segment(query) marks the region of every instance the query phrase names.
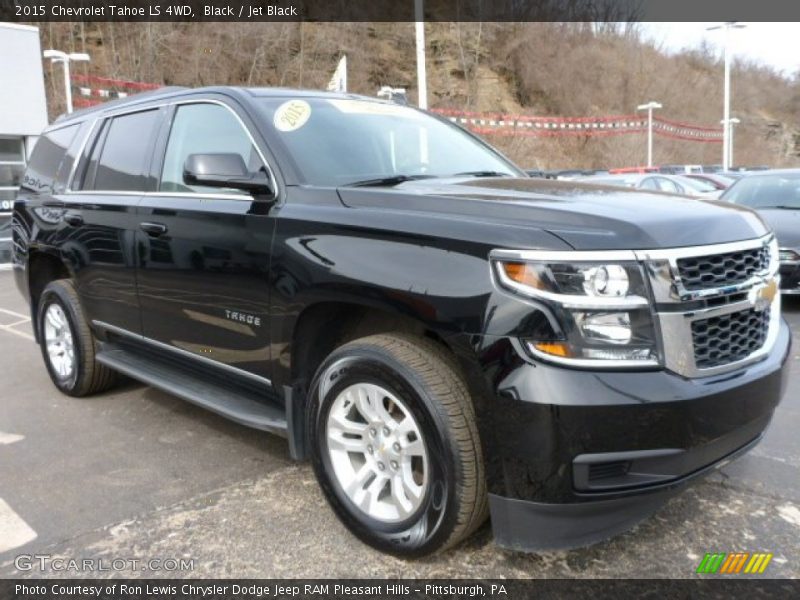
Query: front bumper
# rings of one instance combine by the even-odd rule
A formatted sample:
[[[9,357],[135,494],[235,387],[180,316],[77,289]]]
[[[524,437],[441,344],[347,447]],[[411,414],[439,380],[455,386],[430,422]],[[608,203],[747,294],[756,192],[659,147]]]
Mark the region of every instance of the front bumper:
[[[713,377],[689,379],[664,371],[636,372],[610,372],[575,370],[521,360],[508,341],[498,337],[483,349],[483,368],[492,381],[495,399],[489,412],[491,432],[487,446],[491,514],[495,539],[500,546],[523,550],[566,548],[590,544],[627,529],[656,510],[674,492],[691,479],[750,449],[760,440],[785,389],[790,338],[788,326],[782,319],[777,341],[766,358],[745,368]]]

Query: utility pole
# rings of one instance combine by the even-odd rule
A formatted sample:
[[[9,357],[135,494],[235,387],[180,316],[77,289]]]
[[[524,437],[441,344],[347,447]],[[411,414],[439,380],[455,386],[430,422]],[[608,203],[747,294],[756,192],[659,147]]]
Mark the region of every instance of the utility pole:
[[[52,49],[44,50],[43,58],[49,58],[53,64],[58,63],[62,63],[64,68],[64,76],[66,103],[66,111],[69,115],[73,110],[70,71],[70,61],[90,61],[89,55],[85,53],[66,53],[62,51]]]
[[[418,90],[418,107],[424,110],[428,109],[427,96],[426,69],[425,58],[425,38],[424,23],[423,0],[415,0],[415,23],[416,45],[417,78]]]
[[[730,99],[731,95],[730,84],[730,64],[731,60],[730,41],[730,29],[735,28],[740,29],[745,27],[745,25],[737,22],[726,22],[720,25],[707,28],[708,31],[723,29],[725,33],[724,42],[724,87],[723,110],[723,170],[726,171],[730,170],[731,164],[730,150],[731,150],[730,138],[731,134],[730,113]]]
[[[653,110],[663,108],[662,104],[654,101],[649,102],[638,106],[637,110],[648,110],[648,135],[647,158],[647,167],[653,167]]]

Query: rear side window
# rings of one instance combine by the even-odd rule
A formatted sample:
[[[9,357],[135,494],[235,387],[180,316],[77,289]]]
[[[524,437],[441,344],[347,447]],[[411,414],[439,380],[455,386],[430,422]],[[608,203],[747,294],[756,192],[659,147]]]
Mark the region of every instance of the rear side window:
[[[98,157],[95,165],[91,165],[84,189],[107,191],[146,191],[147,171],[151,157],[151,142],[159,121],[159,113],[156,109],[116,117],[106,124],[97,139],[93,155]]]
[[[64,159],[66,152],[79,128],[79,123],[70,126],[50,131],[43,134],[36,144],[22,182],[22,187],[37,192],[52,191],[55,180]]]

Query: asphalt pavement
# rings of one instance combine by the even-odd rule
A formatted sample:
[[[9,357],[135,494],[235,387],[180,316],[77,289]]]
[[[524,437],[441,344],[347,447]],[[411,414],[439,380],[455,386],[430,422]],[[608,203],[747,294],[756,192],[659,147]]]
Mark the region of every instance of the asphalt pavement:
[[[800,578],[800,345],[793,349],[789,389],[763,442],[750,453],[697,482],[632,531],[589,548],[531,555],[505,551],[494,546],[488,524],[466,543],[446,553],[424,560],[404,561],[379,554],[352,537],[327,507],[308,464],[293,463],[284,440],[240,426],[166,394],[127,380],[111,392],[80,400],[61,395],[51,384],[31,332],[27,306],[17,292],[9,272],[0,272],[0,351],[3,373],[0,407],[0,576],[297,577],[372,577],[501,578],[692,577],[705,552],[770,552],[775,555],[763,576]],[[784,311],[796,338],[800,340],[800,300],[785,300]],[[71,563],[85,570],[54,571],[52,565],[71,566],[67,559],[90,562]]]

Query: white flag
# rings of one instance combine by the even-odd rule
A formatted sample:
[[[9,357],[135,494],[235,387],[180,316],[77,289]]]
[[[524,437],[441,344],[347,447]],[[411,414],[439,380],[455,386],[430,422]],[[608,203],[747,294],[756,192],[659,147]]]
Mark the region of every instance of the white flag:
[[[339,62],[335,71],[327,86],[327,91],[343,92],[347,92],[347,62],[346,55],[343,55]]]

